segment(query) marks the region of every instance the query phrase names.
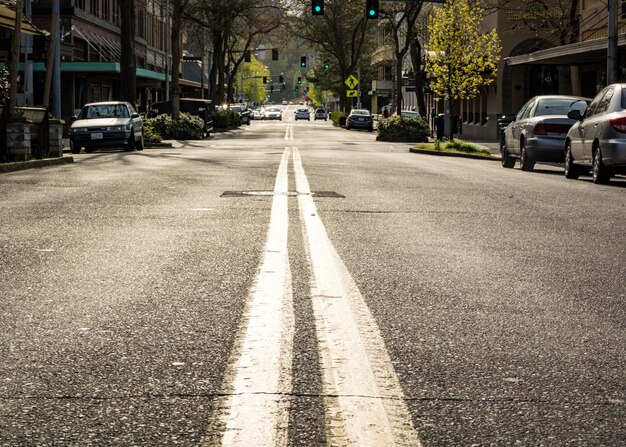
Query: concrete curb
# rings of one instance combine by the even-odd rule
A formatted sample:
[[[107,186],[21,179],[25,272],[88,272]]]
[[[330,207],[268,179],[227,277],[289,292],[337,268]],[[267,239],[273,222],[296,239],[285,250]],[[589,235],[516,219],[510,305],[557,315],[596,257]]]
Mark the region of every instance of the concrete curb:
[[[65,157],[52,158],[37,160],[32,160],[21,162],[0,163],[0,173],[12,172],[22,170],[34,168],[39,168],[49,166],[73,163],[75,159],[71,156]]]
[[[450,157],[465,158],[485,160],[494,161],[500,161],[501,157],[497,155],[485,156],[471,154],[457,153],[441,151],[428,150],[412,148],[409,148],[409,152],[414,153],[430,155],[439,156]]]

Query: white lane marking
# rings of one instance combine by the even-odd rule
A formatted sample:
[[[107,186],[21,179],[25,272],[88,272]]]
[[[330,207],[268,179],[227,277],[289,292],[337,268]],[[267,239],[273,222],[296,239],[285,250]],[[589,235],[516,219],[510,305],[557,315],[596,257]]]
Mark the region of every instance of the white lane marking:
[[[292,124],[288,124],[286,128],[285,136],[284,138],[286,141],[293,140],[293,129]]]
[[[293,147],[293,158],[299,207],[304,225],[313,274],[311,290],[322,369],[328,445],[381,446],[422,446],[404,399],[403,393],[377,325],[355,283],[328,237],[313,200],[298,149]]]
[[[205,445],[274,447],[287,444],[287,432],[291,387],[291,371],[293,344],[294,320],[290,269],[288,255],[288,163],[291,149],[285,148],[276,179],[268,234],[263,258],[243,321],[239,337],[238,346],[234,349],[226,376],[225,397],[219,406],[221,412],[213,429],[223,435],[220,441],[208,438]]]

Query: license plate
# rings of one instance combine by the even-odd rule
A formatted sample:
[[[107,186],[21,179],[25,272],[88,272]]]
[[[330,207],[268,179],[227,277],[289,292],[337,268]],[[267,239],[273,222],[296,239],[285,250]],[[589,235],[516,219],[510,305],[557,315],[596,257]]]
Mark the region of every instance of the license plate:
[[[99,132],[93,132],[95,133],[91,133],[91,138],[92,140],[96,140],[103,139],[103,133]]]

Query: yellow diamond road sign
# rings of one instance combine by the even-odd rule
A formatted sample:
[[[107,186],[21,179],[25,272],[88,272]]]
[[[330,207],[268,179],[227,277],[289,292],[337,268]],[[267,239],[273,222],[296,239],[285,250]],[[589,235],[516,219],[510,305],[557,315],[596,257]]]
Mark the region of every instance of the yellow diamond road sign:
[[[347,90],[347,97],[357,97],[358,95],[357,96],[358,91],[356,90]]]
[[[352,75],[351,75],[345,80],[345,84],[352,90],[357,86],[359,82],[357,78]]]

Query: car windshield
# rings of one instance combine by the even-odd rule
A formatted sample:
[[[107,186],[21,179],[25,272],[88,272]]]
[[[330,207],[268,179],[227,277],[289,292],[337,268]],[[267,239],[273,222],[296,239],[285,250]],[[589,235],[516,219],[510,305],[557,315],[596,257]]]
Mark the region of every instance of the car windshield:
[[[402,116],[411,117],[417,117],[419,116],[418,112],[414,111],[402,111],[401,114]]]
[[[541,100],[538,104],[535,112],[535,116],[552,115],[567,115],[572,110],[578,110],[582,113],[584,112],[588,104],[585,100],[580,100],[569,98],[561,99],[563,98],[550,98]]]
[[[278,108],[270,108],[266,110],[269,112],[278,112],[282,111]]]
[[[352,110],[351,114],[353,115],[357,115],[366,116],[370,115],[369,111],[367,110]]]
[[[241,106],[232,106],[230,107],[232,111],[237,112],[241,112],[245,109]]]
[[[318,109],[317,108],[316,113],[325,113],[325,110],[323,109]]]
[[[88,119],[111,118],[129,118],[130,116],[128,109],[124,104],[102,104],[98,105],[87,105],[82,109],[78,119]]]

